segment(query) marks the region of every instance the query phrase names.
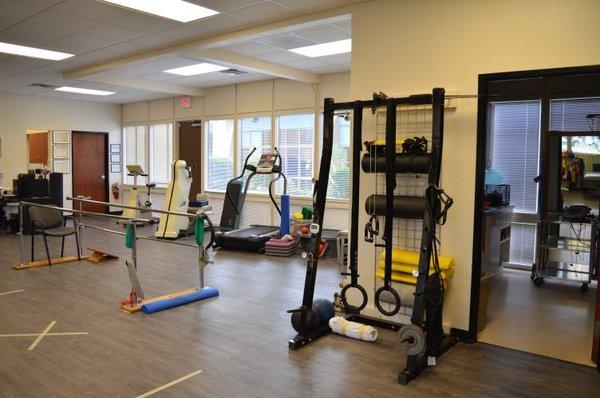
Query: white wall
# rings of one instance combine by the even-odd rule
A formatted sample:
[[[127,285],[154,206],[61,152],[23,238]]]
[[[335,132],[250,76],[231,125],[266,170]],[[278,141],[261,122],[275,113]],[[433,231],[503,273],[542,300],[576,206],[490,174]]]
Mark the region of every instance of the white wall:
[[[494,1],[459,0],[452,1],[430,0],[413,1],[379,0],[355,5],[352,14],[352,34],[351,95],[352,99],[369,98],[372,92],[381,90],[390,95],[402,96],[417,93],[430,92],[433,87],[445,87],[448,93],[477,94],[478,74],[497,72],[597,64],[600,59],[600,25],[597,20],[600,10],[600,2],[596,0],[563,1],[559,0],[516,0]],[[456,110],[446,114],[442,180],[442,187],[456,200],[442,233],[442,254],[453,256],[458,264],[447,296],[445,318],[455,328],[468,329],[472,248],[476,139],[477,104],[475,100],[455,100]],[[373,247],[362,242],[359,245],[359,260],[361,277],[373,279]],[[366,222],[366,215],[361,214],[360,226]],[[367,184],[369,180],[364,174],[360,182]],[[361,202],[367,196],[363,192]]]
[[[317,85],[279,79],[260,81],[205,89],[205,97],[192,98],[192,108],[183,109],[179,106],[178,98],[174,98],[123,104],[123,124],[146,123],[157,121],[172,121],[174,125],[174,158],[177,158],[178,145],[177,121],[187,119],[236,118],[254,114],[268,114],[273,117],[280,113],[305,111],[319,113],[322,106],[324,96],[331,96],[340,102],[350,99],[350,73],[337,73],[322,76],[322,81]],[[243,226],[255,223],[275,225],[279,223],[279,218],[267,195],[248,195],[242,218]],[[344,229],[348,228],[348,204],[331,204],[328,210],[328,228]],[[209,193],[209,199],[215,210],[214,218],[218,223],[224,195],[216,193]],[[311,204],[311,200],[292,199],[293,210],[298,206]],[[159,190],[153,197],[153,203],[157,206],[162,206],[162,195]],[[314,148],[316,156],[320,154],[319,141]]]
[[[109,132],[109,143],[121,143],[121,105],[110,104],[88,101],[79,101],[24,95],[0,94],[0,119],[2,123],[0,130],[0,137],[2,141],[2,155],[0,159],[0,171],[3,175],[0,185],[12,187],[12,180],[20,173],[27,172],[27,151],[26,130],[30,129],[57,130],[70,130],[100,132]],[[72,174],[66,174],[64,178],[64,197],[72,195]],[[121,174],[109,174],[110,184],[121,180]],[[65,201],[65,206],[71,206],[71,202]],[[53,139],[50,132],[49,143]]]

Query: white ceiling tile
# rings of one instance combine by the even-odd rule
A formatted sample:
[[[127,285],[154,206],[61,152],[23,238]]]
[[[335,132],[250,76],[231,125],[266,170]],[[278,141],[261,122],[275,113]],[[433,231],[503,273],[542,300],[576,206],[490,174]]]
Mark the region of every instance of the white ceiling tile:
[[[109,23],[98,25],[90,28],[86,30],[87,32],[107,38],[119,41],[119,42],[128,41],[137,37],[144,35],[144,33],[135,27],[131,27],[123,26],[117,23],[109,22]]]
[[[292,34],[287,33],[283,34],[272,36],[257,40],[257,41],[261,43],[270,45],[282,49],[287,50],[291,49],[310,45],[315,43],[309,40]]]
[[[57,4],[65,0],[19,0],[20,2],[36,6],[43,8],[47,8]]]
[[[26,18],[30,17],[41,10],[43,9],[37,6],[11,0],[5,0],[0,3],[0,29],[5,29],[14,24]]]
[[[255,5],[254,5],[230,12],[229,14],[243,19],[249,22],[261,22],[290,16],[294,13],[289,9],[269,1]]]
[[[51,43],[52,48],[58,51],[62,51],[77,54],[85,53],[106,47],[118,44],[119,41],[113,38],[109,38],[92,33],[89,31],[82,31],[58,40]]]
[[[179,26],[183,25],[182,23],[146,14],[133,12],[115,19],[111,21],[111,24],[123,27],[131,28],[146,33],[154,33]]]
[[[326,9],[344,6],[359,2],[365,0],[272,0],[277,3],[294,11],[299,12],[304,12],[321,9]]]
[[[217,11],[224,12],[232,11],[254,5],[258,4],[263,3],[268,0],[186,0],[188,1]]]
[[[31,69],[49,64],[51,61],[25,57],[21,57],[15,56],[16,57],[11,57],[0,62],[0,79],[5,79],[10,77],[16,75],[20,74]]]
[[[62,13],[93,19],[97,22],[105,22],[132,13],[132,11],[128,9],[107,4],[99,1],[91,0],[68,0],[56,5],[53,9]]]
[[[317,28],[298,32],[294,32],[295,35],[305,38],[319,44],[339,40],[350,39],[351,37],[349,33],[343,30],[337,28],[333,26],[325,26]]]

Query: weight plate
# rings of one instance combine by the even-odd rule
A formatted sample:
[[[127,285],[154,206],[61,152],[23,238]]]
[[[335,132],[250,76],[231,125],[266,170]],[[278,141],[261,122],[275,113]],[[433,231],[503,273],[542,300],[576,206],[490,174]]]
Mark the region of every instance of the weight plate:
[[[401,343],[403,348],[406,350],[408,355],[417,355],[423,352],[425,348],[425,337],[424,333],[421,328],[417,326],[412,324],[408,324],[401,327],[398,333],[398,337]]]

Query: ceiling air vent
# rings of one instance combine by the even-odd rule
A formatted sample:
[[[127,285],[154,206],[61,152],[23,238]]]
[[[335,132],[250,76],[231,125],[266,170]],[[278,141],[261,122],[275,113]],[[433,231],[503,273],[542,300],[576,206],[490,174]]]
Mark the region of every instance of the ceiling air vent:
[[[220,73],[221,73],[234,76],[241,76],[246,75],[249,73],[244,71],[243,71],[231,68],[229,69],[228,69],[220,71]]]
[[[56,88],[56,86],[48,84],[38,83],[32,83],[34,84],[30,84],[29,87],[34,87],[48,89],[52,89]]]

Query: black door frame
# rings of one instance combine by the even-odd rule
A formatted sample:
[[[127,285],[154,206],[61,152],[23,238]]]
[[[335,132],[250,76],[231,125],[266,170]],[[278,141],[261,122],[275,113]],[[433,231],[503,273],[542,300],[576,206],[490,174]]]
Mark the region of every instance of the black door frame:
[[[482,74],[478,78],[477,143],[476,148],[476,160],[474,202],[474,217],[472,263],[470,306],[468,340],[472,342],[477,341],[477,329],[481,270],[483,206],[484,175],[486,164],[487,146],[488,106],[490,101],[507,100],[531,99],[532,92],[526,90],[522,92],[507,92],[499,95],[491,92],[490,85],[493,81],[508,85],[512,82],[528,79],[540,79],[532,85],[538,85],[543,89],[538,97],[542,102],[540,130],[543,132],[549,130],[549,117],[543,117],[549,115],[549,105],[550,99],[574,97],[579,96],[600,96],[600,85],[579,86],[568,79],[570,77],[581,77],[585,79],[587,75],[600,75],[600,65],[509,72]],[[555,90],[549,90],[548,78],[554,78]],[[543,147],[544,134],[542,134],[540,145],[540,151]],[[593,76],[594,80],[598,76]]]
[[[110,202],[109,181],[110,179],[108,163],[109,165],[110,147],[110,138],[108,132],[101,132],[89,131],[73,130],[70,134],[74,135],[78,133],[83,134],[92,134],[103,135],[105,138],[105,153],[106,155],[104,161],[104,173],[105,177],[104,181],[106,197],[108,202]],[[71,158],[71,184],[72,190],[71,194],[74,195],[73,190],[75,183],[75,172],[73,167],[73,160],[75,152],[74,140],[71,136],[71,151],[72,149]],[[106,207],[104,212],[109,214],[109,207]]]

